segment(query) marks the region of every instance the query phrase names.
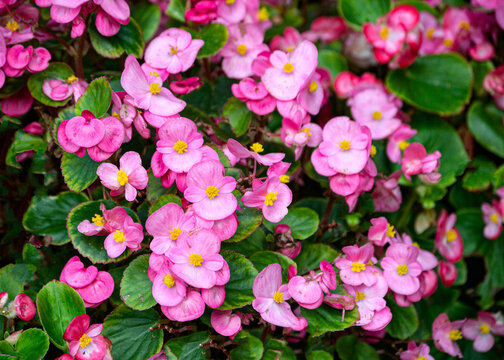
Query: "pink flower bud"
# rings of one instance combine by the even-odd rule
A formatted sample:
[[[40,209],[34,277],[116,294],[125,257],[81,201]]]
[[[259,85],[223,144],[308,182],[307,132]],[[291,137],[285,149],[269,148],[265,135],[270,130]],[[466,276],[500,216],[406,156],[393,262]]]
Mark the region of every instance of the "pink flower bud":
[[[26,321],[30,321],[34,317],[36,313],[36,309],[35,305],[32,300],[28,295],[24,294],[18,294],[14,301],[15,310],[18,317],[22,320]]]
[[[38,122],[36,121],[34,121],[24,127],[23,130],[28,133],[34,135],[39,135],[44,134],[45,130],[42,125]]]
[[[0,295],[0,308],[4,308],[7,303],[8,297],[8,293],[6,292],[1,292]]]

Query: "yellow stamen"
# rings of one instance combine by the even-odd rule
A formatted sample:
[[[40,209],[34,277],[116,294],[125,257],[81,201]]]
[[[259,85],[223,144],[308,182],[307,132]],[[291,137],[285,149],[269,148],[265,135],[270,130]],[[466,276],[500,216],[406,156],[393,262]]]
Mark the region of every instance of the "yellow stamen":
[[[156,83],[151,83],[149,86],[149,88],[152,94],[156,94],[160,93],[161,89],[160,85]]]
[[[119,230],[117,230],[113,233],[113,237],[117,243],[123,243],[125,241],[125,237],[123,232]]]
[[[79,344],[82,349],[86,348],[89,345],[93,342],[93,339],[86,333],[82,335],[79,340]]]
[[[114,112],[113,111],[112,116],[118,119],[118,120],[122,120],[121,119],[120,115],[116,112]]]
[[[104,219],[101,215],[97,214],[95,214],[92,218],[94,225],[99,226],[103,226],[104,224]]]
[[[211,185],[206,188],[206,194],[208,198],[213,199],[218,196],[219,196],[219,190],[216,186],[212,185]]]
[[[121,167],[120,169],[117,173],[117,180],[120,185],[120,186],[124,186],[127,182],[128,184],[128,177],[127,175]]]
[[[280,182],[283,183],[289,183],[290,179],[291,178],[287,175],[281,175],[280,178]]]
[[[446,238],[447,242],[453,242],[457,237],[457,232],[452,229],[450,229],[446,234]]]
[[[387,223],[387,228],[386,233],[387,237],[394,237],[396,234],[396,230],[395,232],[394,226],[389,223]]]
[[[379,111],[374,111],[372,114],[373,119],[376,120],[381,120],[382,118],[382,113]]]
[[[268,192],[266,195],[264,202],[265,205],[268,206],[272,206],[275,200],[276,202],[277,198],[277,192]]]
[[[308,136],[311,136],[312,135],[311,130],[309,127],[307,127],[301,130],[301,131],[305,132]]]
[[[182,230],[179,228],[175,228],[170,231],[170,238],[174,241],[176,241],[181,233],[182,233]]]
[[[226,0],[226,4],[229,5],[233,5],[234,4],[236,0]]]
[[[399,149],[402,151],[404,151],[410,144],[409,142],[405,141],[401,141],[398,145]]]
[[[375,145],[371,145],[370,154],[371,158],[373,158],[377,153],[377,149]]]
[[[263,145],[259,143],[254,143],[251,147],[250,146],[251,150],[257,153],[260,153],[264,151]]]
[[[453,45],[453,40],[449,39],[445,39],[443,42],[443,44],[446,46],[444,47],[451,48]]]
[[[462,334],[460,330],[453,330],[449,332],[449,336],[450,340],[455,341],[459,340],[463,338]]]
[[[150,75],[154,75],[156,77],[160,77],[160,76],[156,71],[152,71],[151,73],[150,71]]]
[[[173,148],[176,151],[180,154],[184,154],[183,153],[188,151],[187,146],[188,148],[188,144],[184,141],[179,139],[174,145]]]
[[[432,40],[434,36],[435,29],[433,28],[431,28],[426,31],[426,37],[430,40]]]
[[[197,254],[191,254],[189,257],[189,263],[194,267],[201,266],[202,262],[203,264],[203,259],[201,255]]]
[[[488,325],[487,324],[483,324],[480,326],[480,330],[482,334],[488,334],[490,331],[490,329]]]
[[[412,245],[418,248],[419,250],[420,248],[420,247],[418,243],[416,242],[412,242]]]
[[[239,54],[241,55],[245,55],[247,51],[247,46],[243,44],[239,44],[236,49]]]
[[[489,216],[490,220],[494,223],[497,224],[498,222],[498,216],[497,214],[493,214]]]
[[[166,274],[164,278],[164,282],[166,286],[170,288],[174,286],[175,285],[175,281],[174,281],[173,277],[168,274]]]
[[[344,151],[351,149],[351,145],[348,140],[344,140],[340,142],[340,148]]]
[[[351,262],[352,270],[354,272],[360,273],[360,272],[365,270],[366,269],[366,265],[362,263],[358,262]]]
[[[465,21],[461,21],[459,24],[459,27],[462,28],[463,28],[468,31],[470,30],[470,25],[469,23]]]
[[[170,46],[170,55],[173,55],[177,54],[178,51],[178,47],[176,47]]]
[[[280,303],[284,302],[284,294],[282,293],[283,292],[275,291],[273,295],[273,298],[276,303]]]
[[[382,27],[379,32],[379,36],[383,39],[386,39],[389,35],[390,31],[388,27]]]
[[[293,51],[294,49],[294,47],[290,46],[288,47],[287,47],[285,51],[288,52],[288,53]]]
[[[420,356],[415,359],[417,360],[427,360],[427,358],[423,356]]]
[[[283,68],[283,70],[287,73],[291,73],[294,69],[293,65],[290,63],[286,63]]]
[[[260,21],[264,21],[269,19],[270,18],[270,14],[267,8],[265,7],[263,7],[259,10],[258,15],[258,20]]]
[[[311,82],[309,86],[309,91],[312,93],[316,91],[317,91],[318,87],[318,85],[316,81],[311,81]]]
[[[8,29],[14,32],[18,30],[20,26],[19,25],[15,20],[9,20],[5,26]]]
[[[403,264],[397,266],[397,271],[399,275],[403,276],[407,274],[408,270],[408,269],[407,265]]]
[[[363,291],[359,291],[355,293],[355,301],[360,301],[364,299],[365,297],[365,293],[364,295]]]
[[[70,76],[67,78],[67,82],[68,84],[72,84],[78,81],[78,79],[75,75],[71,75],[73,76]]]

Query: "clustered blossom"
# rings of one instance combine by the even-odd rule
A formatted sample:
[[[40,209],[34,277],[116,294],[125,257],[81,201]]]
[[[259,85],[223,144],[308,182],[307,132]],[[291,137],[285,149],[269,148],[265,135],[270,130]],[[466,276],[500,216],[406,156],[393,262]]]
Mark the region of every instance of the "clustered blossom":
[[[494,200],[491,204],[487,203],[483,203],[481,208],[483,215],[483,220],[485,224],[484,232],[484,236],[490,240],[494,240],[499,237],[502,231],[502,226],[504,222],[504,188],[500,187],[497,191],[497,195],[499,196],[499,200]]]

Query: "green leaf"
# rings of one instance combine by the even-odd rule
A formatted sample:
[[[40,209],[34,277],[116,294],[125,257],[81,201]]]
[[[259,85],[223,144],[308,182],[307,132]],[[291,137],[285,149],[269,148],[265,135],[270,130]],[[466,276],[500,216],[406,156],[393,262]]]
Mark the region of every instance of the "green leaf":
[[[221,24],[212,24],[202,28],[197,37],[198,38],[203,40],[204,44],[198,53],[197,58],[201,58],[208,57],[215,55],[226,43],[228,39],[228,32],[227,27]]]
[[[321,244],[307,244],[302,246],[301,253],[294,259],[298,266],[298,272],[301,274],[305,274],[311,270],[315,270],[319,268],[320,262],[324,260],[330,262],[332,262],[338,255],[339,252],[327,245]]]
[[[145,44],[141,29],[135,20],[132,17],[127,25],[122,25],[118,33],[114,36],[108,37],[101,35],[96,28],[95,23],[95,16],[90,23],[94,24],[89,29],[89,34],[92,46],[99,54],[107,58],[118,58],[125,52],[128,54],[132,54],[137,58],[141,58],[144,50]]]
[[[259,228],[246,238],[246,241],[232,242],[221,242],[221,250],[231,250],[242,254],[247,257],[252,256],[256,252],[268,249],[267,248],[267,244],[265,232],[260,228]]]
[[[307,360],[333,360],[334,358],[331,354],[325,351],[321,350],[317,350],[310,352],[305,356],[307,356]]]
[[[20,293],[23,292],[23,288],[25,283],[29,281],[33,275],[32,268],[26,264],[9,264],[0,269],[0,288],[2,292],[8,292],[8,300],[11,301]]]
[[[247,108],[246,103],[241,101],[233,96],[232,98],[228,100],[224,106],[223,111],[223,117],[228,119],[236,135],[239,136],[243,135],[247,130],[249,126],[251,119],[252,112]]]
[[[245,331],[241,331],[235,336],[234,341],[240,343],[238,347],[230,351],[230,356],[231,360],[261,360],[264,350],[263,342],[258,338]]]
[[[337,76],[340,72],[348,69],[347,61],[344,57],[335,51],[328,49],[324,49],[318,52],[318,66],[326,69],[330,72],[333,79]]]
[[[151,308],[157,304],[152,295],[152,283],[149,278],[148,274],[149,262],[149,255],[142,255],[130,262],[130,263],[124,272],[120,285],[120,295],[125,304],[131,308],[137,310],[145,310]]]
[[[82,158],[73,153],[67,153],[65,152],[62,159],[61,166],[62,173],[66,184],[73,191],[78,192],[82,191],[91,185],[96,180],[97,176],[96,171],[101,162],[97,162],[91,159],[87,153]]]
[[[342,321],[342,311],[331,307],[323,303],[321,306],[315,309],[311,310],[301,307],[301,315],[306,318],[308,325],[308,332],[313,336],[319,336],[329,331],[340,331],[353,325],[359,318],[357,307],[350,311],[345,311],[344,321]]]
[[[483,82],[485,77],[490,71],[494,69],[494,65],[490,60],[481,62],[479,61],[471,60],[471,65],[473,69],[474,77],[474,91],[476,95],[480,97],[485,97],[486,91],[483,86]]]
[[[137,22],[142,31],[145,41],[149,41],[154,35],[159,26],[161,19],[161,11],[159,5],[147,2],[141,3],[133,6],[131,13],[133,17]]]
[[[398,305],[391,297],[387,303],[392,313],[392,319],[388,325],[386,326],[386,330],[390,336],[403,340],[408,338],[413,335],[419,326],[419,322],[417,313],[415,307],[411,305],[407,307],[402,307]]]
[[[391,8],[391,0],[340,0],[339,5],[339,12],[345,19],[348,22],[352,25],[359,27],[367,22],[374,22],[379,17],[389,12]]]
[[[502,124],[502,119],[504,115],[504,112],[497,108],[493,102],[485,104],[480,101],[476,101],[471,106],[467,115],[467,121],[469,129],[478,143],[486,149],[504,159],[504,128]]]
[[[108,210],[112,209],[115,205],[111,200],[103,200],[101,201],[94,201],[82,203],[71,210],[67,219],[67,226],[68,232],[74,246],[79,252],[82,255],[88,258],[94,263],[105,263],[118,262],[130,256],[132,252],[127,248],[124,253],[117,258],[113,259],[108,256],[104,246],[105,236],[87,236],[81,233],[77,230],[77,226],[86,219],[90,221],[95,214],[103,215],[99,205],[103,202]],[[131,216],[134,222],[139,223],[138,216],[129,208],[124,208],[130,217]]]
[[[59,101],[55,101],[51,99],[43,92],[42,87],[45,79],[58,79],[66,82],[69,77],[74,75],[73,71],[66,63],[60,62],[51,62],[48,67],[44,71],[32,74],[28,80],[28,88],[31,94],[35,99],[44,104],[50,106],[56,107],[65,105],[71,97],[70,95],[67,99]]]
[[[296,356],[293,351],[289,346],[287,341],[283,340],[276,339],[269,337],[265,345],[265,350],[264,355],[262,359],[265,360],[277,360],[281,359],[284,360],[296,360]]]
[[[237,230],[233,236],[225,242],[238,242],[243,240],[250,236],[260,225],[263,217],[261,211],[255,208],[246,207],[242,207],[241,210],[237,211],[236,214],[238,218],[238,225]]]
[[[202,331],[186,336],[178,337],[170,339],[165,345],[164,348],[169,351],[176,356],[176,360],[202,360],[207,359],[207,347],[200,346],[206,344],[210,341],[210,334],[206,331]]]
[[[496,168],[492,161],[487,160],[479,158],[475,158],[472,163],[477,167],[476,171],[468,172],[464,175],[463,182],[463,186],[466,190],[474,192],[486,190],[490,185],[493,179]]]
[[[85,92],[79,99],[76,104],[76,114],[79,115],[85,110],[89,110],[98,118],[104,115],[107,111],[110,105],[111,101],[111,88],[108,82],[104,77],[99,77],[101,78],[96,79],[90,83]]]
[[[454,53],[445,54],[420,57],[410,67],[403,69],[395,69],[389,72],[386,79],[386,85],[389,90],[411,105],[423,110],[434,113],[444,115],[448,115],[460,113],[470,98],[473,79],[472,69],[465,59],[459,55]]]
[[[158,313],[152,309],[141,311],[132,310],[124,305],[120,305],[109,315],[104,319],[102,335],[110,339],[113,345],[111,352],[113,359],[130,360],[144,360],[159,352],[163,345],[163,330],[150,330],[158,324],[159,318]]]
[[[279,263],[282,267],[282,274],[284,278],[287,278],[289,264],[297,268],[297,264],[293,260],[282,254],[278,252],[270,251],[258,251],[251,256],[250,259],[258,271],[259,272],[269,265],[275,263]]]
[[[267,229],[273,232],[276,225],[281,224],[286,224],[290,226],[292,233],[293,238],[302,240],[307,238],[312,235],[317,231],[319,223],[319,219],[318,214],[314,211],[308,208],[292,208],[284,218],[280,222],[276,223],[272,223],[266,220],[263,222]]]
[[[44,358],[45,355],[49,348],[49,340],[48,335],[41,330],[37,328],[30,328],[22,332],[15,345],[16,350],[20,356],[22,360],[38,360]]]
[[[67,349],[67,344],[63,337],[64,332],[70,322],[77,316],[85,314],[85,306],[83,301],[79,294],[68,285],[54,280],[44,286],[37,295],[36,303],[37,307],[37,311],[42,325],[45,331],[49,336],[54,345],[63,350]]]
[[[77,205],[89,199],[83,194],[68,192],[64,192],[56,196],[34,197],[31,204],[23,217],[23,224],[25,229],[37,235],[42,235],[49,238],[49,243],[56,245],[62,245],[69,242],[68,232],[66,226],[66,218],[71,209]]]
[[[157,199],[150,208],[149,211],[149,215],[158,210],[165,205],[169,203],[175,203],[180,206],[182,206],[181,204],[181,200],[177,195],[171,194],[165,194]]]
[[[186,1],[184,0],[171,0],[168,5],[166,9],[166,14],[171,17],[183,23],[185,23],[185,7]]]
[[[417,8],[418,11],[424,11],[428,12],[437,17],[437,11],[426,3],[421,0],[403,0],[397,2],[394,7],[395,7],[403,5],[412,5]]]
[[[32,150],[36,152],[44,153],[47,147],[47,141],[43,137],[35,135],[29,134],[22,130],[18,130],[15,134],[14,140],[10,146],[7,153],[5,161],[7,165],[18,168],[22,168],[16,159],[16,155],[26,151]]]
[[[222,250],[221,254],[229,266],[230,272],[230,280],[225,284],[226,296],[224,303],[218,308],[221,310],[227,310],[239,308],[249,304],[254,300],[254,296],[252,292],[252,286],[254,281],[258,274],[258,272],[250,261],[242,255],[228,250]]]
[[[358,338],[355,336],[348,335],[342,337],[337,340],[336,345],[336,349],[339,356],[342,360],[379,360],[378,354],[374,348],[370,345],[364,342],[358,341]]]

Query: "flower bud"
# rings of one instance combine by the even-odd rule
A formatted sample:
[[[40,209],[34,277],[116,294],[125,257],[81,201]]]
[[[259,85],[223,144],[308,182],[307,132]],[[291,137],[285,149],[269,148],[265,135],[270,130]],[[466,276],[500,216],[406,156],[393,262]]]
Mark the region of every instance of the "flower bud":
[[[15,299],[14,302],[15,311],[18,317],[22,320],[26,321],[30,321],[34,317],[36,313],[36,309],[35,305],[32,300],[28,295],[24,294],[18,294]]]

